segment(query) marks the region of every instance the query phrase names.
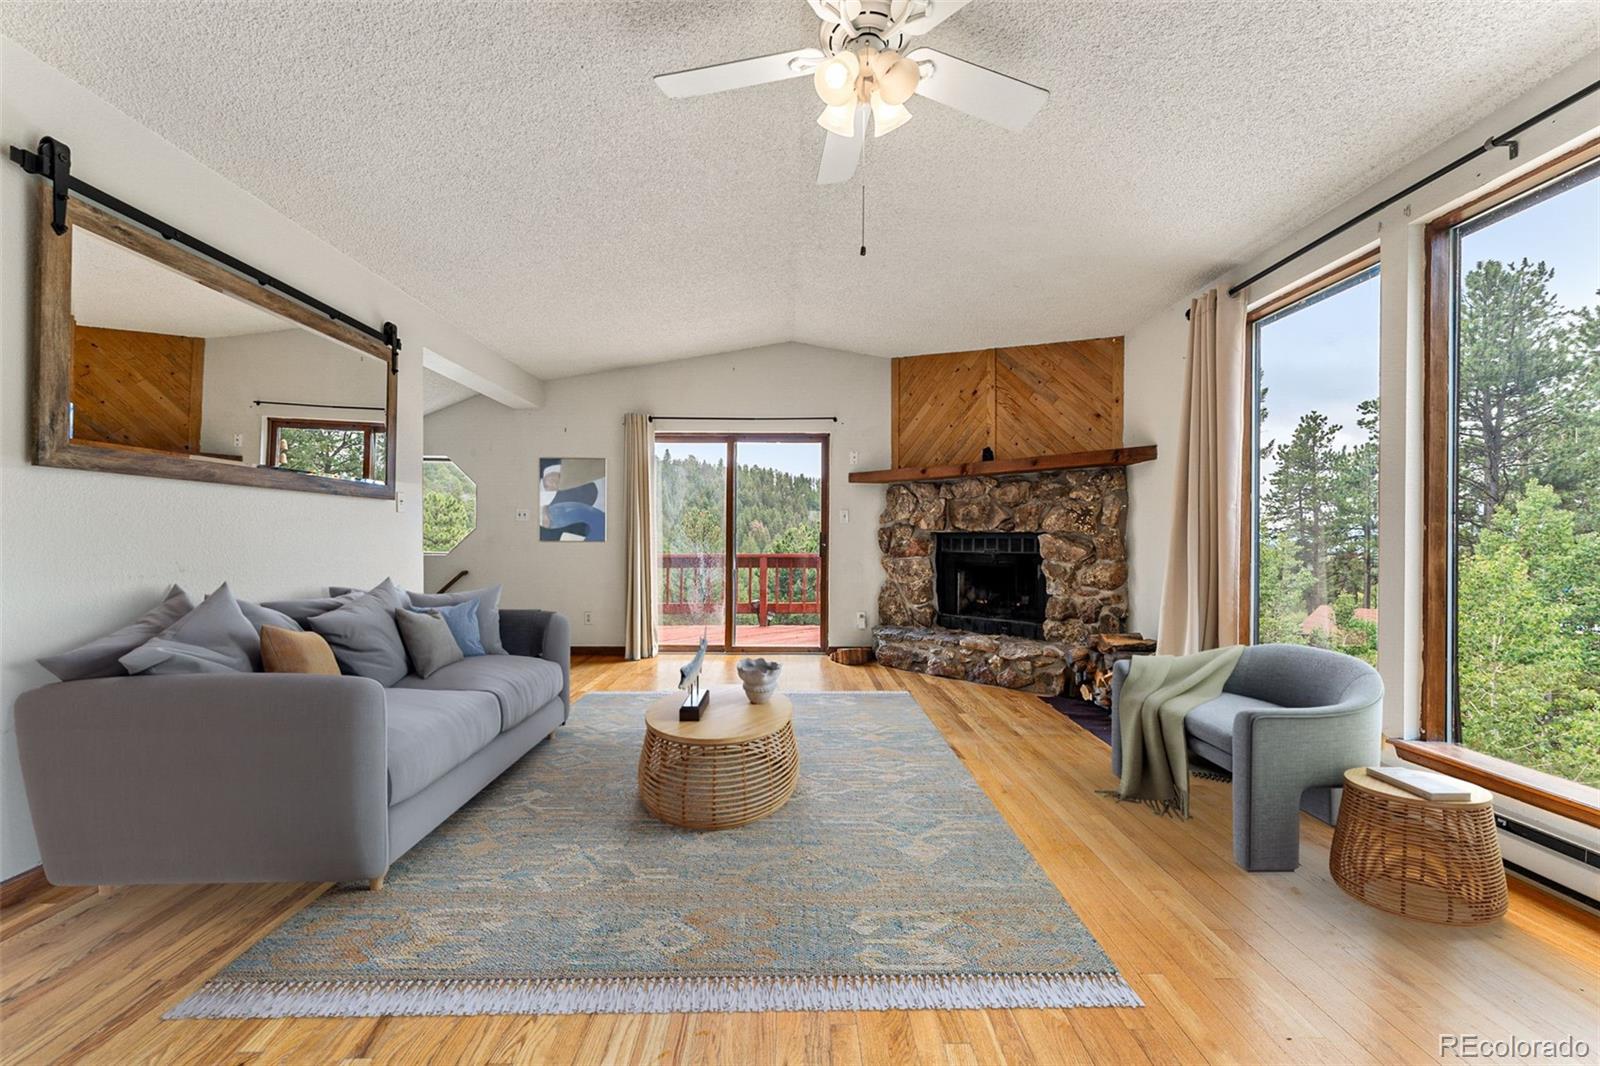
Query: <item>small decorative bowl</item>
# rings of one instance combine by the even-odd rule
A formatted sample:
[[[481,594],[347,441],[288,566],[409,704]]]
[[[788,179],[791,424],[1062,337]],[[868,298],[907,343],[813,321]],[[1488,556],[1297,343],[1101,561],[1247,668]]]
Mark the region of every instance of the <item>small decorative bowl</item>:
[[[768,702],[772,694],[776,691],[778,677],[783,664],[759,658],[743,658],[736,665],[736,670],[743,684],[747,696],[751,704],[763,704]]]

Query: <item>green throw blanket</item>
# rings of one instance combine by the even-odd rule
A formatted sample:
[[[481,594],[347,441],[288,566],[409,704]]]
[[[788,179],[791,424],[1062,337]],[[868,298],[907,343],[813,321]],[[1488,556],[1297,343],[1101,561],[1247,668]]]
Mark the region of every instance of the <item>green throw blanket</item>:
[[[1130,670],[1121,687],[1117,706],[1122,760],[1119,787],[1109,793],[1122,800],[1144,802],[1162,813],[1174,813],[1188,818],[1189,780],[1187,744],[1183,722],[1191,709],[1220,695],[1244,648],[1233,646],[1181,656],[1139,656],[1130,660]]]

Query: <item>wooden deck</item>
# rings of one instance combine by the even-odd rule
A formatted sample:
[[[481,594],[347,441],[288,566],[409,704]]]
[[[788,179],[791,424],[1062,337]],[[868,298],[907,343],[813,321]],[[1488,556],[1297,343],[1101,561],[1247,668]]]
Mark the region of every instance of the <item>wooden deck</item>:
[[[886,1066],[903,1064],[1228,1063],[1468,1063],[1440,1045],[1445,1033],[1525,1040],[1578,1038],[1593,1051],[1600,1008],[1600,919],[1515,880],[1507,917],[1483,928],[1451,928],[1407,921],[1364,906],[1335,887],[1328,872],[1329,827],[1303,817],[1301,866],[1294,872],[1249,874],[1232,863],[1229,785],[1196,779],[1190,820],[1157,817],[1140,804],[1116,804],[1096,792],[1114,784],[1105,745],[1033,696],[871,665],[846,668],[814,654],[785,659],[784,689],[909,690],[1145,1003],[1144,1008],[1011,1009],[628,1015],[307,1018],[163,1021],[161,1015],[243,950],[326,890],[324,885],[131,886],[98,896],[93,888],[53,888],[0,914],[0,1061],[7,1063],[181,1064],[362,1063],[688,1064]],[[582,655],[573,663],[573,691],[666,691],[677,682],[677,657],[636,662]],[[718,655],[705,664],[709,683],[734,683],[734,655]]]
[[[736,631],[736,641],[741,646],[756,648],[773,648],[820,649],[820,625],[773,625],[763,626],[739,625]],[[705,632],[715,647],[722,638],[721,626],[706,627],[695,625],[669,625],[658,627],[658,637],[662,646],[694,646]]]

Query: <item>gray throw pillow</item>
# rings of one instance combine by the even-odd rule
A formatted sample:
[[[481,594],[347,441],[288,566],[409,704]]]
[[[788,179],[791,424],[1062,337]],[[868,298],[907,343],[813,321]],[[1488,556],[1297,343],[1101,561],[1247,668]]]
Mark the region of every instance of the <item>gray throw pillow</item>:
[[[409,670],[405,647],[395,621],[394,612],[404,607],[404,592],[387,579],[383,583],[335,610],[308,618],[306,625],[326,639],[343,673],[373,679],[389,688],[405,677]]]
[[[254,602],[239,600],[239,608],[258,633],[263,626],[268,625],[293,631],[301,631],[304,627],[296,619],[281,611]]]
[[[127,672],[119,661],[122,656],[137,648],[195,608],[185,591],[176,585],[171,585],[161,603],[127,626],[64,653],[39,659],[39,664],[62,681],[124,676]]]
[[[257,630],[244,615],[228,584],[224,583],[198,606],[158,635],[122,657],[120,661],[130,674],[162,675],[176,673],[214,672],[221,669],[248,672],[260,669],[260,642]],[[205,664],[204,669],[196,669],[197,659]]]
[[[464,654],[445,620],[437,615],[401,608],[395,612],[395,620],[417,675],[427,678],[441,668],[464,659]]]
[[[407,593],[411,605],[417,607],[433,607],[448,606],[473,601],[477,603],[481,642],[487,654],[507,654],[501,639],[499,613],[499,603],[503,586],[497,585],[490,588],[441,594]]]
[[[365,592],[355,591],[336,596],[316,597],[264,602],[259,606],[282,614],[293,620],[302,628],[308,619],[317,615],[333,611],[353,601]]]

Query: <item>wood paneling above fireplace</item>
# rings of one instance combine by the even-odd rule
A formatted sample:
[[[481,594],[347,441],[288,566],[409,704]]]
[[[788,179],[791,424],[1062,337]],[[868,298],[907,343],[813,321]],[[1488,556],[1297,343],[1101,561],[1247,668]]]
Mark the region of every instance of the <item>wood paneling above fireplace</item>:
[[[1122,445],[1123,337],[1113,337],[894,359],[892,376],[893,422],[891,447],[894,467],[915,467],[972,462],[980,458],[984,447],[992,447],[998,460],[1118,448]]]

